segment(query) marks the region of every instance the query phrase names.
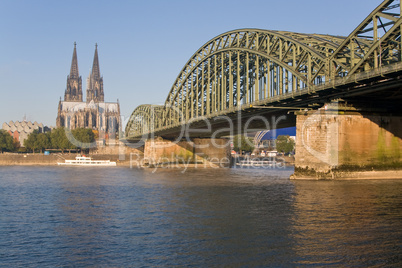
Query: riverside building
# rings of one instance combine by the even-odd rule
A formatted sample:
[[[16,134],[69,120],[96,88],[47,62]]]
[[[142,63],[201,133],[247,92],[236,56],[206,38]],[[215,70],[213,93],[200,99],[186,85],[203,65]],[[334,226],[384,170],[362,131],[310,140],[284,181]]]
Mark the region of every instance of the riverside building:
[[[4,122],[2,126],[2,129],[6,130],[14,139],[20,143],[20,146],[24,146],[24,142],[32,132],[36,130],[39,133],[44,133],[52,130],[50,128],[40,123],[28,121],[24,117],[23,121],[16,121]]]

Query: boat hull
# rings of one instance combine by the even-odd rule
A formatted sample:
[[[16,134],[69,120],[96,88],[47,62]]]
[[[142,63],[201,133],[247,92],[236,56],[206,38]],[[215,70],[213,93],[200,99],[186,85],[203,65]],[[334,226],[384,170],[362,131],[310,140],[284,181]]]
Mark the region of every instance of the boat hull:
[[[65,166],[116,166],[116,162],[111,162],[109,163],[95,163],[97,164],[91,163],[57,163],[58,165]]]
[[[59,162],[58,165],[67,166],[116,166],[116,162],[112,162],[109,160],[92,160],[92,158],[88,157],[76,157],[76,159],[74,160],[65,160],[64,164]]]

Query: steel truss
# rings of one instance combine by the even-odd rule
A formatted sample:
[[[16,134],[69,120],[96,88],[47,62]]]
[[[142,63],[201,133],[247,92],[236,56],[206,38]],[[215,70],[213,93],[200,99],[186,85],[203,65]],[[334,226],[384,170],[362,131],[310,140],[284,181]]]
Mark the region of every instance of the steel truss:
[[[275,99],[291,98],[301,92],[306,90],[313,92],[339,78],[351,78],[354,74],[371,71],[401,61],[401,36],[402,22],[399,0],[385,0],[347,37],[315,34],[305,34],[281,31],[275,31],[256,29],[242,29],[224,33],[210,40],[197,51],[193,55],[184,66],[175,81],[163,106],[141,105],[135,109],[127,125],[125,134],[127,139],[143,136],[150,133],[182,125],[197,118],[210,118],[254,105],[268,104]]]

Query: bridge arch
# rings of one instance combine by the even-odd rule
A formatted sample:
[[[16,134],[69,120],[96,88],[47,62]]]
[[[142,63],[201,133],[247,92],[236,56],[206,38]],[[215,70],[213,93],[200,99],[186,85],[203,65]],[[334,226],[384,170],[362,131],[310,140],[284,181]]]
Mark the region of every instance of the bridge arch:
[[[141,135],[149,133],[161,126],[161,120],[157,120],[162,118],[163,108],[165,106],[159,105],[155,105],[145,104],[137,107],[132,113],[127,124],[126,129],[126,137],[134,135]]]
[[[191,118],[200,117],[233,109],[238,109],[242,106],[258,103],[270,98],[284,94],[293,93],[305,88],[313,90],[315,85],[325,82],[327,57],[344,41],[345,37],[341,37],[325,35],[312,35],[256,29],[243,29],[227,32],[210,40],[194,53],[177,77],[165,101],[166,115],[163,125],[182,124]],[[171,113],[173,106],[180,113]]]
[[[173,84],[163,105],[151,111],[149,106],[140,106],[134,111],[126,128],[126,137],[137,137],[143,134],[177,127],[186,124],[192,120],[210,118],[246,109],[251,106],[268,105],[281,100],[288,101],[299,96],[327,89],[336,90],[336,85],[343,85],[373,72],[381,72],[381,67],[402,61],[402,42],[401,33],[402,29],[401,6],[399,0],[385,0],[365,18],[348,37],[316,34],[304,34],[291,32],[256,29],[242,29],[230,31],[213,38],[198,49],[185,64]]]

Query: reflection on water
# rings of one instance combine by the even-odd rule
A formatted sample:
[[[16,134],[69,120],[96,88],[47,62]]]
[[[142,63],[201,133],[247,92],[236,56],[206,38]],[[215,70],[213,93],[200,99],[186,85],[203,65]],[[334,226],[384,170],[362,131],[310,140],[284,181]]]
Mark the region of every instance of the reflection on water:
[[[80,169],[53,167],[0,167],[0,266],[104,266],[108,267],[169,266],[285,266],[323,265],[336,266],[402,266],[402,260],[402,181],[288,181],[292,169],[269,170],[259,169],[233,169],[187,170],[184,174],[180,171],[169,169],[156,171],[122,168],[86,168]]]
[[[324,264],[336,264],[340,265],[346,263],[354,266],[359,265],[366,266],[402,263],[402,200],[401,195],[402,185],[400,181],[356,181],[314,182],[295,182],[296,195],[294,204],[296,213],[294,215],[294,236],[297,243],[295,249],[298,255],[303,257],[299,263],[306,264],[315,263],[319,261]]]

